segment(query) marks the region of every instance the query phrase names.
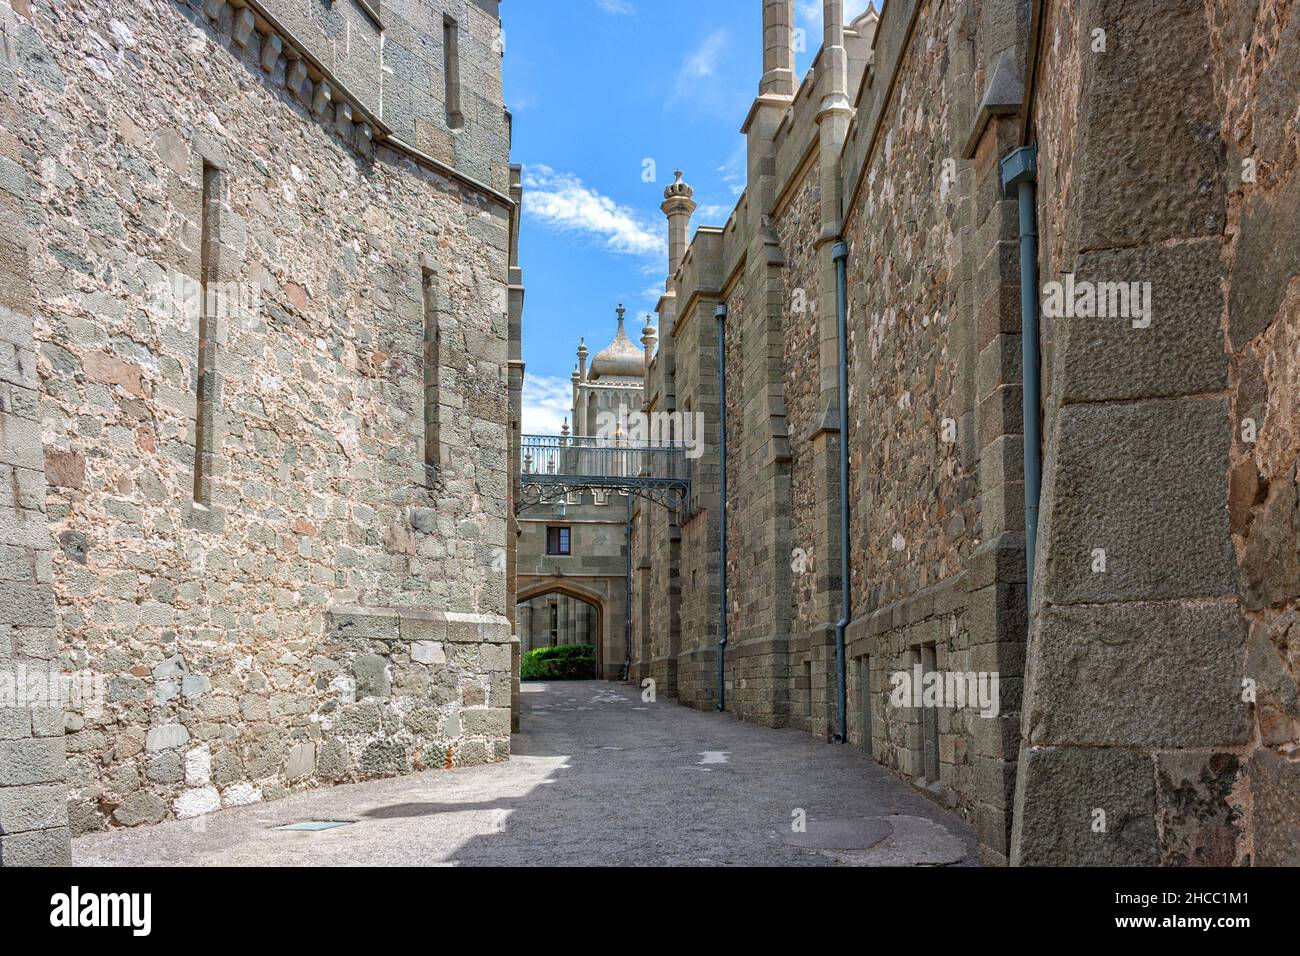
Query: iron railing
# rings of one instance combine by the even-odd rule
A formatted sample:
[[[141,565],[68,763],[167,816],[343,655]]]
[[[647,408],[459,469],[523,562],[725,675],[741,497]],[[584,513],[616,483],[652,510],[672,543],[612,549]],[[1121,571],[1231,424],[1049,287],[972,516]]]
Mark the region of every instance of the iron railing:
[[[632,443],[628,440],[564,435],[522,435],[519,462],[523,495],[520,508],[556,500],[566,494],[591,489],[619,489],[676,508],[690,496],[690,473],[687,445],[679,442]]]

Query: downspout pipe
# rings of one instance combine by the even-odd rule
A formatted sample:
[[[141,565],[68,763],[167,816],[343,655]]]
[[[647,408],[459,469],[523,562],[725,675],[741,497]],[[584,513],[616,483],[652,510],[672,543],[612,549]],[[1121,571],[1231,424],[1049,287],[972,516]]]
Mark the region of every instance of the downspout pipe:
[[[839,241],[832,246],[832,258],[835,263],[838,354],[839,494],[841,612],[835,630],[837,677],[837,706],[838,726],[834,740],[838,743],[847,743],[847,686],[846,629],[852,618],[849,527],[850,523],[847,357],[847,289],[846,266],[849,249],[847,243]]]
[[[1021,146],[1001,160],[1000,169],[1004,195],[1018,199],[1019,219],[1021,326],[1021,372],[1023,407],[1024,514],[1026,559],[1026,605],[1032,609],[1032,597],[1041,478],[1041,435],[1040,431],[1041,377],[1039,314],[1038,237],[1036,219],[1036,146]]]
[[[625,637],[625,662],[622,679],[626,682],[630,677],[630,668],[632,660],[632,601],[633,597],[632,582],[632,528],[633,518],[632,495],[630,491],[625,491],[627,506],[627,513],[625,531],[626,568]]]
[[[717,322],[718,347],[719,409],[720,443],[719,448],[719,505],[720,567],[719,634],[717,664],[717,711],[725,711],[725,654],[728,641],[727,584],[728,539],[727,532],[727,443],[725,349],[725,322],[729,310],[725,303],[719,303],[714,311]]]

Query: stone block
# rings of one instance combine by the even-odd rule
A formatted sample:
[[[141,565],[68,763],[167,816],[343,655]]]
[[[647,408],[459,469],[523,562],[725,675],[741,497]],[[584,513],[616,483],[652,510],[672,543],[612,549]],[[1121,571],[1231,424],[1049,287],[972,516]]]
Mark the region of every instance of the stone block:
[[[207,786],[186,790],[176,799],[173,805],[173,811],[177,819],[185,819],[200,816],[217,811],[221,809],[221,796],[214,787]]]
[[[0,787],[17,786],[64,781],[66,772],[66,752],[63,737],[51,738],[34,738],[0,741]]]
[[[1073,250],[1153,245],[1171,239],[1221,235],[1226,227],[1225,154],[1222,138],[1205,132],[1221,125],[1212,73],[1215,57],[1200,0],[1168,0],[1158,3],[1115,4],[1106,0],[1086,0],[1079,4],[1078,23],[1106,23],[1109,48],[1105,55],[1083,55],[1083,94],[1079,96],[1071,195],[1078,213],[1069,217],[1066,246]]]
[[[353,663],[353,673],[356,683],[356,699],[370,697],[387,698],[391,696],[391,683],[387,670],[388,659],[379,655],[369,654],[359,656]]]
[[[1051,606],[1044,609],[1029,654],[1030,695],[1026,703],[1025,729],[1031,743],[1093,746],[1214,747],[1244,743],[1248,735],[1247,707],[1241,700],[1241,680],[1244,672],[1246,623],[1235,603],[1159,602],[1078,606]]]
[[[395,612],[386,612],[364,611],[360,609],[342,609],[330,612],[329,619],[334,633],[341,639],[349,639],[395,641],[399,639],[399,618]]]
[[[146,791],[138,791],[127,796],[113,812],[113,817],[120,826],[131,827],[161,822],[167,815],[167,806],[159,796]]]
[[[0,603],[0,625],[10,624],[19,626],[53,628],[57,623],[53,591],[45,585],[27,585],[11,584],[6,587],[6,599]]]
[[[310,742],[294,745],[290,750],[285,771],[286,778],[290,780],[297,780],[311,775],[315,772],[316,764],[316,746]]]
[[[411,646],[411,657],[413,661],[427,665],[441,665],[446,663],[446,657],[441,643],[429,641],[416,641]]]
[[[1230,436],[1226,403],[1221,398],[1065,406],[1059,410],[1045,466],[1039,537],[1043,562],[1036,570],[1037,590],[1049,601],[1064,603],[1230,595],[1236,591],[1236,564],[1227,527],[1226,493]],[[1094,571],[1098,548],[1105,551],[1105,572]],[[1104,460],[1098,458],[1098,449],[1106,449]]]
[[[52,785],[37,785],[0,788],[0,835],[68,826],[67,787],[61,783]]]
[[[1274,751],[1260,749],[1252,756],[1249,767],[1253,805],[1253,818],[1256,865],[1293,867],[1300,866],[1300,797],[1300,762],[1288,760]]]
[[[151,728],[148,733],[145,744],[145,751],[152,753],[184,746],[190,739],[190,734],[184,726],[177,724],[173,724]]]
[[[72,866],[70,838],[70,830],[66,827],[0,836],[0,867],[67,867]]]
[[[1061,356],[1060,401],[1083,402],[1165,397],[1222,391],[1227,386],[1227,359],[1223,349],[1219,318],[1222,312],[1221,245],[1218,237],[1169,247],[1143,247],[1099,251],[1081,255],[1076,266],[1075,288],[1086,282],[1098,289],[1136,286],[1139,292],[1149,284],[1150,326],[1134,328],[1135,318],[1046,318],[1056,332]],[[1129,297],[1135,305],[1143,296]]]
[[[1241,216],[1240,237],[1229,289],[1229,332],[1234,349],[1239,349],[1271,325],[1278,316],[1288,284],[1300,271],[1300,177],[1293,174],[1285,187],[1275,191],[1253,190],[1245,199]]]
[[[1158,862],[1154,813],[1154,770],[1151,756],[1130,751],[1098,748],[1026,747],[1021,750],[1016,783],[1014,823],[1012,833],[1012,864],[1030,866],[1152,866]]]
[[[482,708],[472,707],[461,710],[461,721],[464,734],[475,736],[508,736],[510,732],[510,712],[508,708]]]

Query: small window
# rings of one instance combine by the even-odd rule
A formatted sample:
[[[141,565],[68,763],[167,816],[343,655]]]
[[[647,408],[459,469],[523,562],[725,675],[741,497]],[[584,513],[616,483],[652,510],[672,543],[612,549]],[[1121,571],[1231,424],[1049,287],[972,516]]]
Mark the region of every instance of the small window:
[[[571,531],[570,527],[550,526],[547,530],[547,555],[567,556],[571,554]]]
[[[450,17],[443,17],[445,99],[447,123],[450,129],[461,129],[464,125],[464,118],[461,107],[461,86],[458,23]]]

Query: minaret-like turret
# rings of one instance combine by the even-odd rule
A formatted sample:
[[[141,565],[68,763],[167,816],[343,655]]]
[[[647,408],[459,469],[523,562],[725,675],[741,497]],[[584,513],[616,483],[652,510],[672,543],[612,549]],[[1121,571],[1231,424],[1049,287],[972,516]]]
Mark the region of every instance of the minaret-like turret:
[[[575,368],[571,374],[572,394],[571,414],[575,429],[579,427],[580,376],[576,363]]]
[[[653,360],[656,337],[656,333],[651,321],[653,313],[647,313],[641,337],[645,361],[645,382],[646,394],[649,394],[650,374],[650,367]]]
[[[689,234],[690,219],[697,206],[692,199],[694,189],[682,180],[682,170],[678,169],[675,173],[675,181],[664,190],[665,201],[660,205],[668,220],[669,258],[668,279],[676,274],[686,251]]]
[[[585,338],[580,338],[580,342],[577,351],[579,370],[579,378],[581,383],[586,383],[587,379],[587,362],[588,350],[585,344]]]

